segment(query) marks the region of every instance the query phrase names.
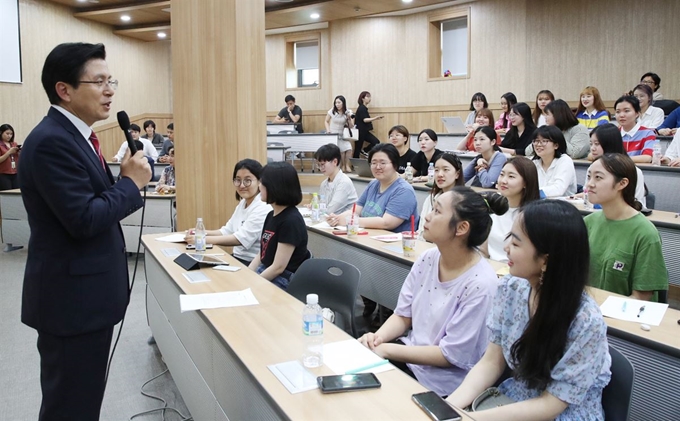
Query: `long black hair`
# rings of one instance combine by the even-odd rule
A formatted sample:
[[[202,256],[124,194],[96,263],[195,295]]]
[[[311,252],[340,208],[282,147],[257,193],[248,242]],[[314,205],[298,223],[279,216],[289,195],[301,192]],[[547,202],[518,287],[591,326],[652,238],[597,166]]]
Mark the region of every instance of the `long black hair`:
[[[547,256],[546,269],[542,277],[542,281],[537,288],[538,306],[521,337],[512,345],[510,353],[515,370],[514,374],[516,379],[526,382],[528,388],[543,391],[551,381],[551,370],[563,356],[568,338],[568,331],[577,314],[588,279],[590,255],[587,229],[580,213],[574,206],[566,202],[557,200],[537,200],[527,204],[523,207],[519,216],[524,231],[536,250],[537,256]]]
[[[492,224],[491,213],[502,215],[509,209],[508,203],[506,198],[495,192],[488,192],[478,193],[468,187],[462,186],[456,186],[450,191],[454,194],[453,202],[453,216],[449,224],[450,231],[455,232],[457,223],[463,221],[468,221],[470,227],[466,245],[469,248],[474,248],[479,246],[485,242],[488,237]]]

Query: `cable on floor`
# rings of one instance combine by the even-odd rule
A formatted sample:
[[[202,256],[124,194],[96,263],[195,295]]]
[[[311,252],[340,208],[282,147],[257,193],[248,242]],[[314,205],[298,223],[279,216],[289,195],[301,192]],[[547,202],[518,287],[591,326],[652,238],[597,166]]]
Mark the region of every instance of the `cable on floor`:
[[[142,385],[140,389],[140,393],[144,396],[162,402],[163,406],[159,408],[152,409],[134,414],[128,419],[131,421],[137,417],[157,412],[162,412],[162,420],[165,421],[165,417],[166,411],[170,411],[176,413],[181,417],[181,421],[192,421],[194,417],[185,417],[180,411],[175,408],[167,406],[167,402],[162,398],[158,396],[152,395],[144,391],[144,387],[151,382],[156,379],[169,372],[167,368],[159,374],[153,377],[147,381]]]

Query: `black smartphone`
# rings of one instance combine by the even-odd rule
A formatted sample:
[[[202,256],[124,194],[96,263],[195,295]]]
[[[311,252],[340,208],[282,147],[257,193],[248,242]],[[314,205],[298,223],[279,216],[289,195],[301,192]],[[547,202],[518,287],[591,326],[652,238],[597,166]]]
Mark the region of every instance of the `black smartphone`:
[[[187,244],[186,246],[186,250],[195,250],[195,245],[193,244]],[[206,249],[212,249],[213,247],[213,245],[211,244],[206,244]]]
[[[332,393],[377,388],[381,387],[381,384],[377,377],[372,373],[363,373],[359,374],[335,375],[317,377],[317,382],[323,394],[324,393]]]
[[[429,392],[425,392],[412,395],[412,399],[433,421],[457,421],[461,420],[460,414],[437,394],[431,391]]]

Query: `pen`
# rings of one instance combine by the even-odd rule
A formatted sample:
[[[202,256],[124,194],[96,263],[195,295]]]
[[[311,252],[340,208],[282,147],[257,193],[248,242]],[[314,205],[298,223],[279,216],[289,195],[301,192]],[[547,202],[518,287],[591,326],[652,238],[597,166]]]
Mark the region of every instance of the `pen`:
[[[644,305],[640,307],[639,312],[637,316],[639,318],[641,314],[642,314],[645,309],[645,305]]]
[[[625,301],[624,300],[622,307],[622,312],[624,312],[625,314],[627,306],[627,302]]]
[[[384,365],[390,362],[386,359],[383,359],[379,361],[365,366],[350,370],[346,371],[345,375],[346,374],[355,374],[374,368]]]

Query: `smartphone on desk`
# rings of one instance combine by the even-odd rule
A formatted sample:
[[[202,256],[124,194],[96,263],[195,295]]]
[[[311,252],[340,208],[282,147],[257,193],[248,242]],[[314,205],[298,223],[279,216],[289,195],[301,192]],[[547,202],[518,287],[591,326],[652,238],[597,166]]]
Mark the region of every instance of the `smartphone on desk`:
[[[412,399],[433,421],[460,421],[461,417],[459,413],[438,395],[434,392],[425,392],[412,395]]]
[[[340,392],[361,390],[381,387],[381,383],[373,373],[363,373],[359,374],[334,375],[317,377],[317,382],[323,394],[324,393],[335,393]]]

